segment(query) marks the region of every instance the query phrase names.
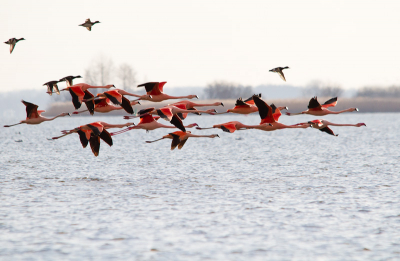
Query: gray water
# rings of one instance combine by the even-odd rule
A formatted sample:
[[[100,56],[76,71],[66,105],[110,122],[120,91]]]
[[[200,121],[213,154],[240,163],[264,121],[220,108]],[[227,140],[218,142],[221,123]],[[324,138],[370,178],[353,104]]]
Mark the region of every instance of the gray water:
[[[230,134],[217,129],[204,131],[192,130],[197,134],[219,133],[221,138],[189,139],[182,150],[170,151],[170,139],[147,145],[144,141],[156,139],[172,130],[160,129],[147,133],[143,130],[134,130],[115,137],[112,148],[102,142],[99,157],[94,157],[89,147],[83,150],[76,134],[54,141],[45,139],[58,135],[60,131],[99,120],[111,123],[126,122],[120,117],[67,117],[35,126],[22,125],[0,129],[0,260],[400,260],[400,210],[399,161],[400,157],[399,114],[373,114],[349,113],[322,118],[339,123],[365,122],[368,127],[331,127],[339,137],[331,136],[314,129],[298,129],[264,132],[256,130],[240,131]],[[185,123],[196,122],[203,127],[238,119],[245,124],[258,124],[259,116],[255,114],[250,116],[231,115],[221,116],[189,116]],[[316,117],[302,115],[295,117],[281,116],[281,122],[286,124],[307,121]],[[0,125],[15,123],[18,119],[0,119]]]

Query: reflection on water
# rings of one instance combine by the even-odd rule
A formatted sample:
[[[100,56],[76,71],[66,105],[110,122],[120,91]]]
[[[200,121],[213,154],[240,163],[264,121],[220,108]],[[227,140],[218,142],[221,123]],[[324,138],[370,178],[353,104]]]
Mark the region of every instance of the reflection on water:
[[[189,139],[182,150],[170,151],[170,139],[147,145],[144,141],[156,139],[172,131],[161,129],[147,133],[143,130],[134,130],[114,137],[114,147],[102,143],[99,157],[95,158],[89,148],[82,149],[77,134],[50,142],[46,138],[59,135],[60,131],[98,120],[103,120],[110,123],[125,122],[121,117],[68,117],[34,126],[23,125],[1,129],[0,188],[0,259],[82,259],[105,260],[109,259],[164,260],[200,260],[209,259],[232,260],[322,259],[337,260],[376,260],[400,258],[400,193],[398,164],[400,157],[398,127],[400,123],[399,114],[372,114],[350,113],[323,117],[333,122],[342,123],[365,122],[368,127],[331,127],[339,137],[331,136],[314,129],[295,129],[267,132],[252,130],[229,134],[217,129],[204,131],[192,130],[197,134],[220,133],[221,139]],[[256,114],[249,116],[232,115],[216,116],[190,116],[184,121],[206,127],[235,119],[247,124],[257,124],[260,118]],[[312,120],[313,116],[302,115],[297,117],[281,116],[281,122],[287,124]],[[1,119],[1,125],[16,123],[15,119]]]

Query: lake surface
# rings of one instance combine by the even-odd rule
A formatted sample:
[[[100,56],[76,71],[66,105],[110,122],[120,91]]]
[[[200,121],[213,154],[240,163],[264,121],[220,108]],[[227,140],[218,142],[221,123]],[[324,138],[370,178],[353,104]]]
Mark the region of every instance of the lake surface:
[[[322,117],[336,123],[366,123],[368,127],[332,127],[338,138],[314,129],[290,129],[268,132],[254,130],[240,131],[230,134],[217,129],[203,131],[191,130],[196,134],[218,133],[222,138],[190,138],[181,150],[170,151],[171,139],[148,144],[143,141],[159,138],[174,130],[160,129],[147,133],[143,130],[135,130],[113,137],[114,145],[110,147],[102,142],[99,157],[94,157],[89,147],[83,149],[76,134],[54,141],[45,139],[60,135],[60,131],[99,120],[111,123],[127,122],[120,117],[67,117],[35,126],[25,124],[0,130],[0,260],[400,260],[400,187],[399,183],[400,141],[400,114],[375,114],[350,113]],[[259,124],[258,114],[247,116],[234,115],[212,116],[189,116],[184,124],[196,122],[202,127],[235,120],[248,124]],[[287,124],[307,121],[317,117],[304,115],[289,117],[282,115],[280,122]],[[19,119],[3,119],[0,125],[16,123]]]

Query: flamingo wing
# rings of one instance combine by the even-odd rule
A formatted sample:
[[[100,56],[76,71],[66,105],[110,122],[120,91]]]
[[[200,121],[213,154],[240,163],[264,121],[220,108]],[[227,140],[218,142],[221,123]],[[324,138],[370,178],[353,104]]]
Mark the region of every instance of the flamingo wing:
[[[75,109],[79,109],[81,106],[81,101],[80,97],[82,97],[83,98],[85,94],[83,92],[80,88],[76,87],[68,88],[68,89],[72,97],[72,102],[75,108]]]
[[[321,107],[320,103],[318,102],[317,97],[314,97],[310,99],[308,107],[310,109],[320,109]]]
[[[108,105],[107,98],[98,98],[100,99],[96,99],[94,100],[95,106],[96,107],[103,107]]]
[[[245,100],[243,101],[248,104],[254,105],[254,103],[253,96],[258,96],[256,97],[261,98],[262,94],[260,92],[258,95],[254,94],[254,95]]]
[[[282,114],[280,110],[273,104],[271,104],[272,111],[274,120],[277,121],[278,121],[280,117]]]
[[[95,124],[87,124],[87,125],[92,131],[95,136],[99,136],[103,130],[103,128],[101,128],[101,131],[99,127],[94,125]]]
[[[325,127],[321,129],[318,129],[323,132],[325,132],[331,135],[336,136],[338,135],[335,135],[333,131],[328,127]]]
[[[170,123],[174,125],[176,127],[184,132],[186,132],[186,130],[181,119],[176,115],[174,115],[170,121]]]
[[[267,123],[271,123],[275,122],[272,111],[272,109],[267,103],[257,96],[253,96],[253,99],[258,109],[260,117],[262,119],[260,124]]]
[[[250,105],[243,101],[242,98],[240,98],[236,100],[235,107],[250,107]]]
[[[155,119],[152,115],[148,114],[147,114],[140,116],[140,120],[139,124],[151,123],[151,122],[155,121]]]
[[[173,116],[171,108],[164,108],[166,107],[158,109],[156,111],[159,116],[164,119],[168,121],[171,121]]]
[[[121,106],[127,113],[131,114],[135,113],[134,112],[129,100],[123,96],[122,97],[122,101]]]
[[[100,143],[100,138],[101,137],[92,135],[90,138],[89,143],[90,141],[90,146],[93,153],[96,157],[99,155]]]
[[[181,141],[180,139],[180,135],[174,133],[170,133],[170,134],[173,138],[172,139],[171,146],[171,150],[173,150],[178,146]]]
[[[89,100],[91,101],[86,101],[85,104],[91,115],[95,114],[94,113],[95,104],[93,100]],[[94,95],[87,90],[84,93],[84,99],[90,99],[94,97]]]
[[[103,130],[99,136],[100,138],[110,146],[114,145],[113,144],[113,142],[110,134],[107,130],[103,129]]]
[[[27,118],[38,118],[39,116],[37,109],[38,109],[38,105],[36,105],[32,103],[27,102],[23,100],[22,101],[22,102],[26,107]]]
[[[188,139],[188,138],[184,139],[178,144],[178,149],[180,150],[184,145]]]
[[[333,97],[335,98],[332,98],[325,102],[321,107],[325,108],[332,107],[336,106],[337,102],[337,97]]]
[[[88,140],[86,137],[86,135],[82,130],[78,130],[78,132],[77,132],[79,135],[80,141],[84,149],[85,148],[86,148],[88,144],[89,141]]]
[[[222,125],[221,124],[221,129],[225,132],[232,133],[236,131],[237,130],[235,124],[233,123],[227,123]]]
[[[143,109],[138,112],[138,115],[146,114],[151,112],[156,109],[154,107],[150,107],[150,108]]]
[[[163,92],[159,90],[160,83],[158,82],[148,82],[137,86],[140,87],[145,87],[146,91],[148,95],[159,95]],[[161,90],[163,85],[162,83]]]
[[[113,104],[117,105],[121,105],[122,101],[122,95],[117,91],[113,90],[111,91],[107,91],[103,93]]]

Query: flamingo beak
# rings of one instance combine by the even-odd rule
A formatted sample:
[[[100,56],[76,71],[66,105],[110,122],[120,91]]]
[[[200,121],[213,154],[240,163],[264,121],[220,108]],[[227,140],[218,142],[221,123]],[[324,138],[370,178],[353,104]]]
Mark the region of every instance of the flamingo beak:
[[[221,101],[221,104],[224,108],[224,105]]]
[[[357,108],[355,108],[355,111],[359,111],[359,109]]]
[[[288,107],[285,107],[286,110],[288,110]]]
[[[196,95],[195,94],[195,98],[199,99],[200,98]]]
[[[142,104],[138,101],[137,100],[137,104],[141,105]]]
[[[71,117],[71,114],[70,113],[66,114]]]
[[[220,138],[221,137],[217,134],[216,133],[216,137]]]

